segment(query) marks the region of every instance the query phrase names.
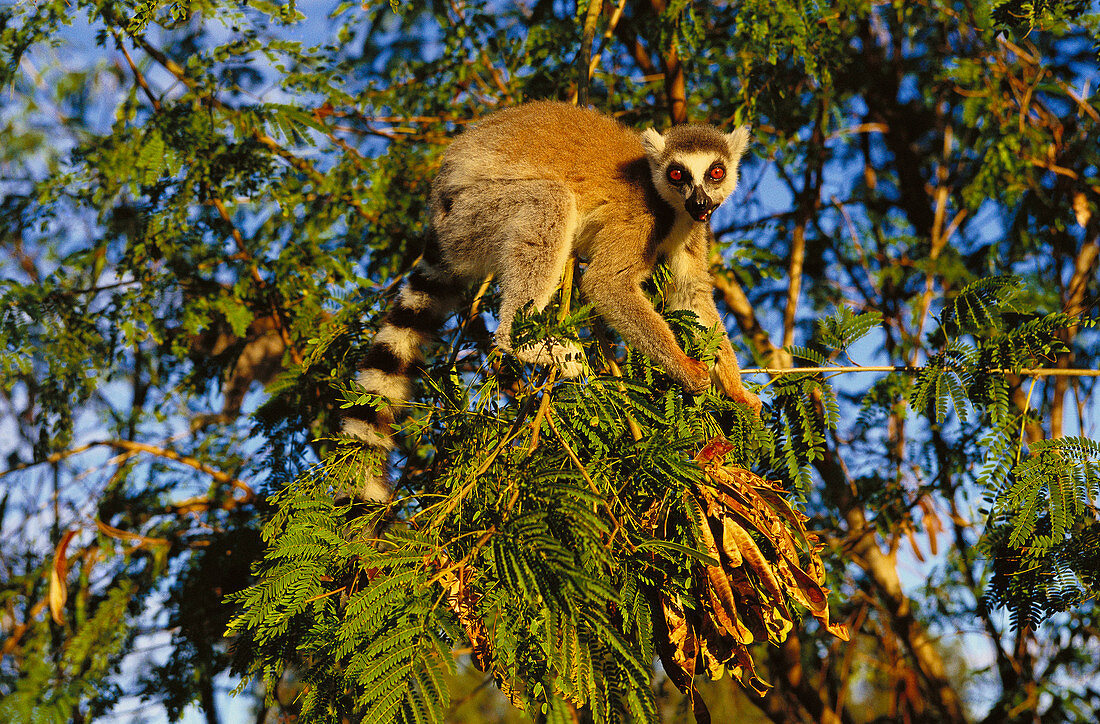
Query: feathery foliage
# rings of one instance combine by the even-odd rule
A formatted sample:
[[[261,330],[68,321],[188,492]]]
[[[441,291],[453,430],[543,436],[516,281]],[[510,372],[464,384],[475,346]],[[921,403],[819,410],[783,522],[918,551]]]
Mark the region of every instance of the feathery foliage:
[[[692,619],[701,643],[707,629],[716,676],[726,660],[738,678],[758,682],[745,644],[757,640],[783,640],[793,625],[783,584],[815,596],[811,612],[828,620],[821,578],[775,574],[747,532],[739,536],[751,565],[734,580],[740,607],[751,606],[758,623],[732,624],[738,615],[727,585],[724,609],[705,581],[726,576],[708,527],[741,528],[714,504],[695,454],[722,429],[741,433],[720,449],[744,466],[773,445],[763,426],[745,410],[710,393],[689,396],[647,360],[628,353],[621,376],[602,373],[584,381],[556,381],[544,371],[521,370],[511,385],[499,376],[464,385],[455,369],[438,365],[427,378],[437,402],[417,406],[404,432],[431,444],[422,472],[403,476],[381,541],[370,540],[381,510],[359,517],[332,503],[369,461],[353,448],[330,458],[318,471],[290,485],[273,500],[279,509],[263,533],[270,545],[256,585],[236,596],[243,612],[229,625],[237,640],[240,667],[274,688],[289,661],[311,688],[301,715],[322,722],[360,714],[372,721],[442,721],[446,691],[437,684],[453,648],[466,637],[478,666],[492,675],[514,704],[529,711],[560,712],[567,704],[588,706],[595,721],[654,721],[658,716],[650,685],[654,638],[682,654],[684,645],[654,631],[684,630],[684,611],[695,617],[717,605],[728,628]],[[785,535],[784,572],[818,558],[803,529],[792,538],[786,526],[801,525],[778,487],[761,496],[727,485],[741,520],[766,540]],[[516,336],[567,324],[551,305],[544,313],[523,315]],[[583,341],[598,373],[611,365],[599,355],[597,339]],[[691,349],[700,329],[681,316],[677,325]],[[791,445],[796,475],[809,464]],[[685,690],[693,689],[690,674],[676,681]],[[695,664],[680,657],[678,665],[693,673]],[[728,534],[724,550],[737,551]],[[711,501],[704,512],[696,496]]]
[[[607,2],[299,3],[131,0],[39,0],[0,5],[0,460],[0,719],[18,721],[205,715],[225,721],[231,664],[252,675],[235,707],[268,700],[257,718],[375,714],[391,720],[668,720],[720,700],[731,716],[929,721],[1095,721],[1096,465],[1096,378],[1064,375],[1098,368],[1100,89],[1094,80],[1100,19],[1089,2]],[[892,373],[778,375],[763,385],[763,423],[716,395],[684,396],[654,367],[606,338],[586,306],[522,318],[516,334],[579,339],[593,373],[561,383],[491,351],[492,286],[446,327],[390,461],[400,494],[389,510],[336,503],[372,464],[335,438],[342,406],[360,397],[348,384],[423,236],[429,184],[448,140],[491,110],[531,99],[579,97],[583,37],[592,38],[590,103],[636,129],[693,121],[756,128],[735,198],[714,214],[714,268],[722,313],[761,367],[875,365]],[[660,277],[649,290],[693,357],[708,358],[722,329],[701,331],[690,314],[665,310]],[[989,650],[997,665],[976,671],[970,651]],[[721,455],[705,452],[720,433],[735,444]],[[824,635],[839,622],[851,625],[851,642]],[[380,544],[368,532],[390,520]]]

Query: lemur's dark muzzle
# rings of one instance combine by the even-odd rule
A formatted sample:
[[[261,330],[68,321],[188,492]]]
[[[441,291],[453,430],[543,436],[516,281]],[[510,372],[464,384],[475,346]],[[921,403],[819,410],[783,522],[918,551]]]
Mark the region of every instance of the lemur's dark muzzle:
[[[685,200],[685,207],[690,216],[697,221],[703,222],[707,220],[714,208],[713,203],[700,186],[695,186],[692,195]]]

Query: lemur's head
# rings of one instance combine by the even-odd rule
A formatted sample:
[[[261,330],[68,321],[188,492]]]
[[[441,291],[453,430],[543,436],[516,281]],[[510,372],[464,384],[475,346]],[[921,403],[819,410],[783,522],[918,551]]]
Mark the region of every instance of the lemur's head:
[[[662,134],[653,129],[643,131],[641,138],[650,166],[654,185],[659,193],[677,212],[681,210],[697,222],[707,222],[712,213],[736,187],[738,178],[737,165],[746,148],[750,135],[749,126],[741,126],[726,135],[710,125],[678,125]]]

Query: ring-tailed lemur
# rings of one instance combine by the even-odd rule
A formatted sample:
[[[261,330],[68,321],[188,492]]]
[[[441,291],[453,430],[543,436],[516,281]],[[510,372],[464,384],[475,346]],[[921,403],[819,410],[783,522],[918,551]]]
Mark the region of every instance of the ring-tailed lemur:
[[[581,353],[575,344],[553,340],[512,351],[511,330],[514,314],[530,300],[541,310],[553,295],[573,252],[589,261],[580,286],[584,295],[629,344],[660,365],[688,391],[701,391],[713,380],[732,398],[759,412],[760,400],[742,387],[737,359],[725,336],[712,369],[684,354],[669,327],[643,294],[641,283],[650,276],[659,257],[667,260],[672,273],[671,308],[694,310],[704,326],[721,325],[709,273],[709,215],[736,187],[738,163],[750,138],[747,126],[726,134],[708,125],[679,125],[662,134],[650,129],[639,135],[611,118],[563,103],[535,102],[493,113],[451,143],[431,188],[430,213],[431,239],[360,366],[358,382],[366,390],[393,402],[379,411],[368,405],[355,406],[345,413],[344,432],[372,448],[392,449],[393,412],[410,397],[413,372],[422,359],[422,348],[452,310],[465,286],[492,273],[500,283],[501,299],[495,345],[530,363],[555,363],[565,377],[582,372]],[[388,501],[391,489],[380,476],[367,482],[360,496]]]

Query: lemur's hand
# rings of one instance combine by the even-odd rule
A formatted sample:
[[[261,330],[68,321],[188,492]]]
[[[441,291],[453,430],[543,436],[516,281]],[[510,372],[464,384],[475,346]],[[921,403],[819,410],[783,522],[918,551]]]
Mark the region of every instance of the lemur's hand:
[[[681,361],[677,376],[684,389],[690,393],[697,394],[704,391],[710,386],[711,380],[707,365],[685,355]]]

